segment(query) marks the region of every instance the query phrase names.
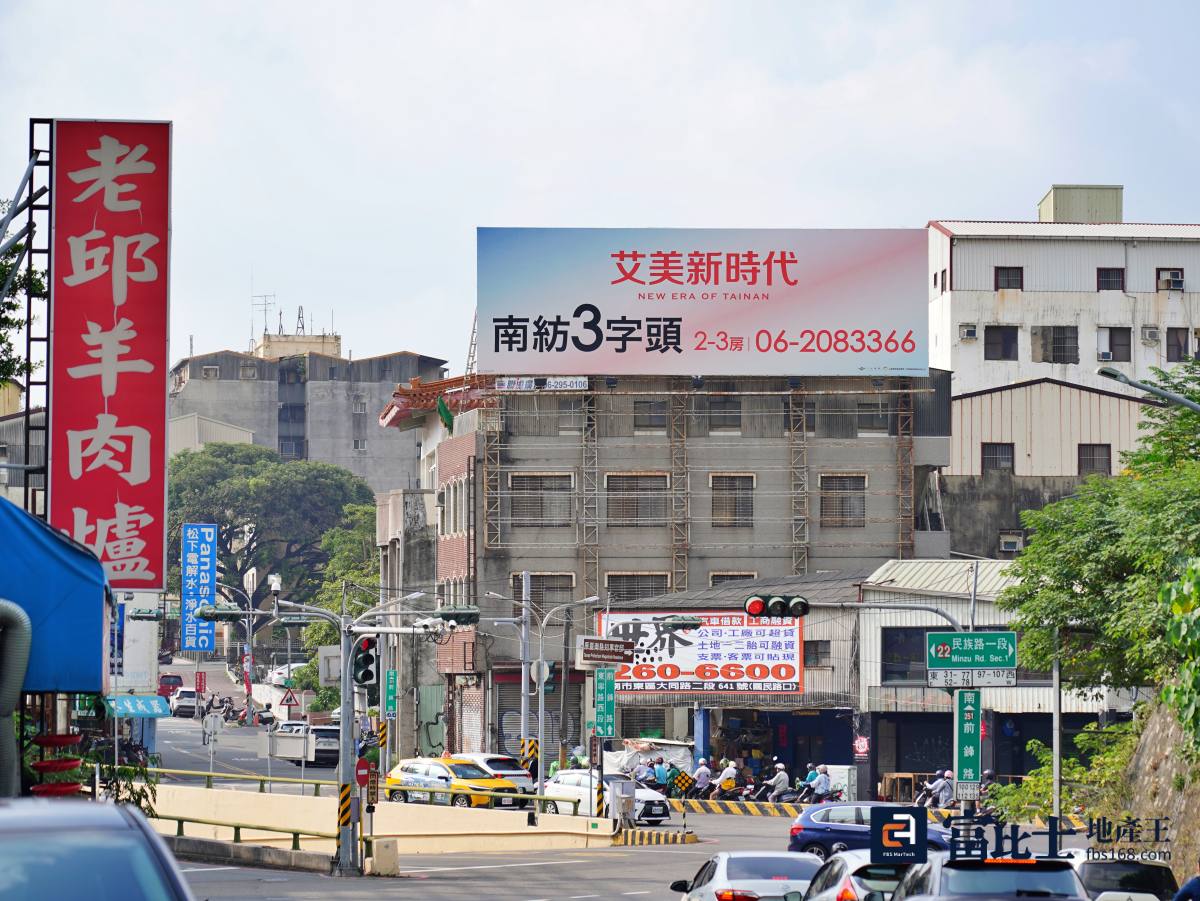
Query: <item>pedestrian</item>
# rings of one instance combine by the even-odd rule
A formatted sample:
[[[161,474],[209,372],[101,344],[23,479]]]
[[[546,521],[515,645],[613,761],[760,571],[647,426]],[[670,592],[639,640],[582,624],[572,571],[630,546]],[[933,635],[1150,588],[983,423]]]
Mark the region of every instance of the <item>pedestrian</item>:
[[[1198,861],[1197,875],[1194,876],[1185,883],[1174,896],[1173,901],[1200,901],[1200,861]]]

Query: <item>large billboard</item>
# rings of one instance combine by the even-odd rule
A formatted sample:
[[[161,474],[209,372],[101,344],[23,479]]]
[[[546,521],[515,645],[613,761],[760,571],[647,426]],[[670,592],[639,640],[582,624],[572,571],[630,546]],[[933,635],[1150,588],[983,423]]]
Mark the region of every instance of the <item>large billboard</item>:
[[[803,620],[798,618],[753,617],[739,610],[684,611],[659,611],[649,612],[606,612],[598,614],[598,634],[635,643],[634,661],[616,666],[616,689],[618,693],[655,692],[684,692],[703,693],[740,691],[774,693],[803,693]],[[702,627],[684,631],[670,631],[664,621],[673,616],[700,617]]]
[[[478,228],[477,240],[478,365],[480,372],[511,375],[927,375],[927,235],[921,229],[791,230]]]
[[[181,649],[185,651],[212,651],[215,647],[215,622],[198,618],[195,614],[198,607],[217,604],[217,526],[212,524],[183,523],[181,538],[181,622],[182,638]]]
[[[171,128],[169,123],[58,120],[54,123],[51,183],[51,308],[49,369],[50,393],[48,514],[50,523],[92,549],[99,556],[114,589],[154,591],[165,590],[166,464],[166,418],[168,375],[168,286]]]

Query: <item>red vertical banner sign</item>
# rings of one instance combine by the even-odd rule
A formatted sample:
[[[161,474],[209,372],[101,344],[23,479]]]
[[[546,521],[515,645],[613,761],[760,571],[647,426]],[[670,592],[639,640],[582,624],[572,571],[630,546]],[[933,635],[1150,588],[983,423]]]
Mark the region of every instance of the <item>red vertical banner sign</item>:
[[[166,590],[166,423],[168,367],[171,123],[81,121],[55,120],[52,157],[52,231],[48,513],[50,523],[92,549],[102,561],[113,589],[153,591]]]

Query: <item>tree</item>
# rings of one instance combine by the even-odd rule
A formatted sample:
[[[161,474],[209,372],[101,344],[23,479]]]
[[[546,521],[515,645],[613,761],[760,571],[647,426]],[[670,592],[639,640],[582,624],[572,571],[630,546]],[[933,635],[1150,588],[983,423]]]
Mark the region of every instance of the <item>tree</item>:
[[[348,587],[345,598],[347,612],[355,616],[378,604],[378,552],[375,545],[375,507],[367,504],[346,505],[340,523],[322,537],[321,548],[328,559],[320,585],[314,593],[312,604],[337,613],[342,611],[343,582],[352,583],[354,587]],[[319,622],[305,628],[304,643],[310,649],[323,645],[338,644],[339,638],[331,624]]]
[[[1140,426],[1144,433],[1138,449],[1126,456],[1125,462],[1129,469],[1138,472],[1167,470],[1179,465],[1200,459],[1200,414],[1179,406],[1171,405],[1155,405],[1145,407],[1143,421]],[[1189,357],[1169,370],[1153,369],[1154,376],[1146,381],[1151,384],[1183,396],[1200,403],[1200,361]]]
[[[328,555],[321,545],[325,532],[341,523],[344,508],[350,503],[367,504],[372,500],[371,490],[363,480],[341,467],[313,461],[283,461],[274,451],[254,445],[215,443],[197,451],[183,451],[170,461],[168,493],[171,560],[178,561],[181,527],[184,522],[210,522],[218,525],[218,561],[222,582],[241,590],[245,574],[253,567],[259,572],[259,584],[251,599],[254,607],[259,609],[270,594],[267,573],[279,573],[283,582],[283,597],[298,602],[309,602],[319,586]],[[172,582],[178,588],[178,565],[172,565]],[[241,603],[237,593],[227,593],[230,600]]]
[[[23,301],[28,293],[44,294],[46,290],[43,273],[23,267],[24,271],[17,274],[5,295],[0,297],[0,384],[28,372],[28,363],[23,354],[13,343],[13,336],[23,329],[25,320],[22,311]],[[19,244],[0,259],[0,288],[2,288],[17,261],[23,245]],[[10,205],[7,201],[0,201],[0,216],[4,215]],[[0,241],[7,237],[0,234]]]

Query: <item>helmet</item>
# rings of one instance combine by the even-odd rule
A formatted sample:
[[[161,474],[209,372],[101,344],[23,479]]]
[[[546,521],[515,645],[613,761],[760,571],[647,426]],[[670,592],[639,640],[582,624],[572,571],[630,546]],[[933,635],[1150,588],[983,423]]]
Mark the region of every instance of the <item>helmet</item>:
[[[775,765],[775,769],[781,771],[786,769],[785,765],[782,763],[776,763]]]
[[[707,762],[706,758],[701,757],[698,761],[699,766],[700,765],[705,765],[708,763]]]
[[[983,770],[982,777],[985,779],[995,779],[995,771],[990,769]]]
[[[807,763],[807,768],[811,770],[816,768],[815,765],[811,762]]]
[[[823,774],[828,772],[826,765],[822,764],[817,767],[817,771]]]
[[[952,770],[946,769],[944,774],[945,779],[952,779],[954,774]]]

